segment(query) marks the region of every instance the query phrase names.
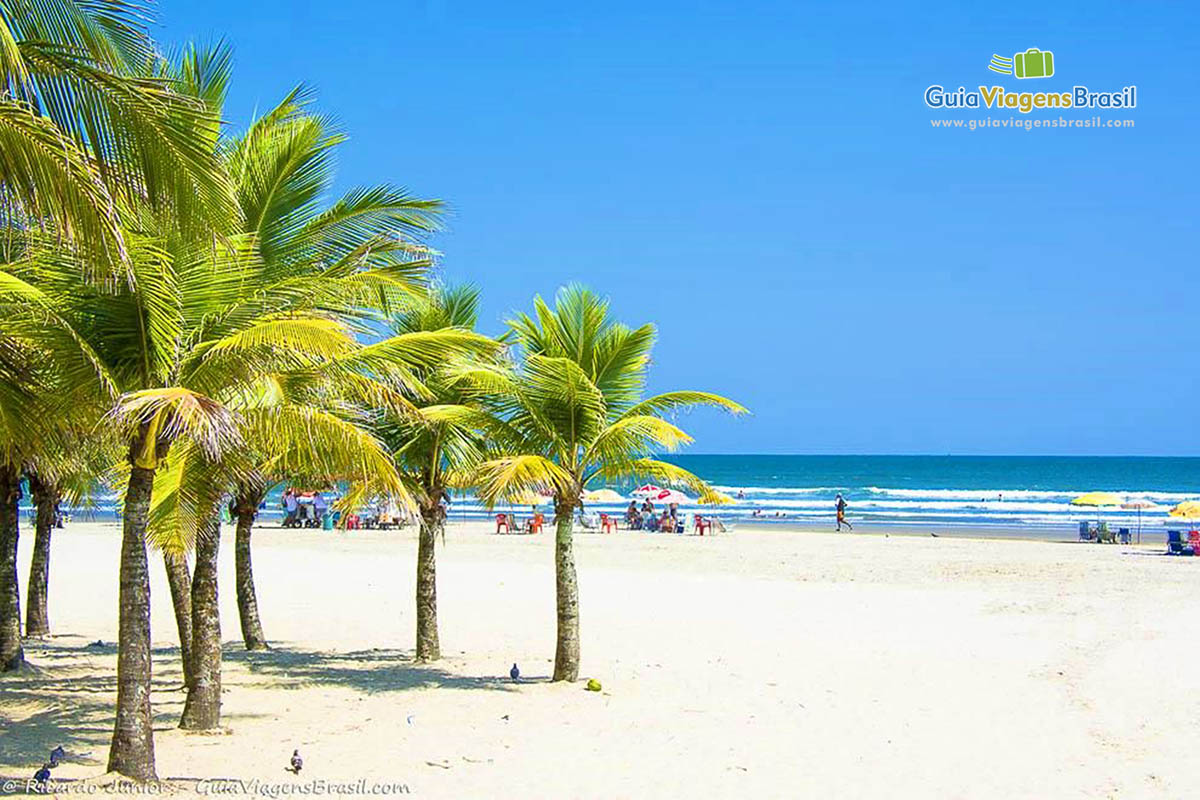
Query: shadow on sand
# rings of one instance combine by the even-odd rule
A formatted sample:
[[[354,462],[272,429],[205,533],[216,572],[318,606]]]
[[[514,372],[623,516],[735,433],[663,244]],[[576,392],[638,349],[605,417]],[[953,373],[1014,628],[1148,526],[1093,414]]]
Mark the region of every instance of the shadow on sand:
[[[60,640],[76,637],[55,637],[50,639],[25,641],[25,652],[31,666],[0,679],[0,692],[5,700],[0,706],[0,764],[42,764],[52,748],[61,745],[67,751],[65,761],[103,768],[103,758],[111,738],[116,690],[115,645],[69,644]],[[181,713],[184,696],[180,690],[182,679],[177,648],[160,648],[153,651],[153,695],[154,725],[156,730],[174,727]],[[92,658],[105,659],[103,664],[93,663]]]
[[[367,693],[376,693],[428,688],[510,691],[514,686],[508,677],[466,676],[456,674],[434,665],[416,664],[408,653],[397,650],[375,649],[346,652],[327,652],[281,647],[268,651],[247,652],[238,645],[225,649],[225,661],[244,664],[249,674],[274,679],[274,684],[284,688],[295,688],[313,686],[334,686],[348,688]]]
[[[53,639],[26,642],[26,656],[33,666],[0,679],[0,762],[8,773],[14,765],[31,765],[30,775],[6,776],[24,782],[55,746],[62,745],[67,753],[66,761],[102,768],[112,732],[116,688],[115,663],[116,647],[112,644],[71,644]],[[458,675],[437,666],[416,664],[405,651],[374,649],[350,652],[325,652],[280,646],[270,651],[246,652],[239,641],[225,644],[223,658],[229,664],[243,665],[246,675],[227,675],[231,686],[244,682],[247,674],[259,687],[283,690],[316,686],[343,687],[367,694],[430,688],[511,691],[514,686],[507,676],[483,677]],[[153,705],[155,730],[175,729],[185,700],[178,648],[156,648],[153,652]],[[533,677],[522,682],[538,682],[549,678]],[[227,706],[231,718],[242,716]]]

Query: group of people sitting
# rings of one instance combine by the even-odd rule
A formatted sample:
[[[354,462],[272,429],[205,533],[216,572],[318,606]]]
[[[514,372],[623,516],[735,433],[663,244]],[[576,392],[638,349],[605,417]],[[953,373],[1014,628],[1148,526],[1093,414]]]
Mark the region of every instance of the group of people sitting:
[[[685,529],[684,520],[678,509],[677,504],[672,503],[659,514],[657,514],[653,503],[646,499],[639,510],[636,501],[631,501],[625,513],[625,521],[628,529],[654,532],[683,533]]]
[[[323,492],[317,491],[299,491],[289,486],[282,494],[282,504],[285,515],[282,525],[286,528],[318,528],[322,527],[329,513],[329,503]]]

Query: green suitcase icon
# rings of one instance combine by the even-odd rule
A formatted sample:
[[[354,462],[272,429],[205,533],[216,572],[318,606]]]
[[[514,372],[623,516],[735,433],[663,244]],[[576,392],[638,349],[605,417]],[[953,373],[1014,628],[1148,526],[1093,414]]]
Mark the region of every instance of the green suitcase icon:
[[[1018,79],[1051,77],[1054,73],[1054,64],[1053,53],[1049,51],[1041,51],[1036,48],[1029,48],[1026,52],[1014,54],[1014,73]]]

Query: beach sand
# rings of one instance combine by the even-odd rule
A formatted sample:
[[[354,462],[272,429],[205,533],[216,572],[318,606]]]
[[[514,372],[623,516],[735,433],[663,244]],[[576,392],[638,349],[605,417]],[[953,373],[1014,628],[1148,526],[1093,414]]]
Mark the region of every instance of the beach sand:
[[[222,542],[221,599],[226,646],[223,736],[188,734],[176,729],[183,699],[173,618],[160,557],[152,553],[157,771],[183,793],[224,788],[198,779],[221,777],[301,784],[311,780],[402,784],[413,797],[672,797],[1007,798],[1184,797],[1200,786],[1196,736],[1200,720],[1200,560],[1153,556],[1154,548],[1021,541],[745,530],[719,537],[631,534],[576,536],[582,611],[583,677],[602,680],[603,692],[548,682],[554,646],[552,535],[496,537],[480,525],[454,525],[439,550],[439,605],[444,660],[435,666],[412,665],[414,533],[256,530],[254,559],[264,625],[274,652],[242,652],[233,590],[231,529]],[[54,534],[50,610],[55,637],[26,649],[33,670],[0,679],[0,775],[26,779],[57,743],[71,754],[56,778],[94,778],[104,772],[114,704],[118,529],[112,524],[78,523]],[[24,585],[32,534],[23,529],[19,564]],[[294,748],[306,759],[301,777],[284,771]],[[516,685],[506,675],[515,660],[524,676]]]

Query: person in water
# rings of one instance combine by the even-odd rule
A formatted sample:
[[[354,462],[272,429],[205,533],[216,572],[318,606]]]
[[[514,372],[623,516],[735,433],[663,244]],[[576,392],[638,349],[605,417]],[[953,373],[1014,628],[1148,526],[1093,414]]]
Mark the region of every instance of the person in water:
[[[845,518],[846,503],[842,495],[839,492],[836,497],[836,519],[837,525],[836,529],[839,533],[844,524],[848,529],[853,530],[853,527]]]

